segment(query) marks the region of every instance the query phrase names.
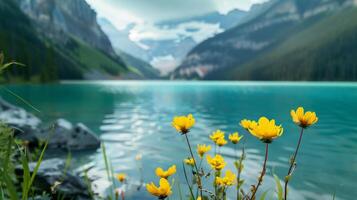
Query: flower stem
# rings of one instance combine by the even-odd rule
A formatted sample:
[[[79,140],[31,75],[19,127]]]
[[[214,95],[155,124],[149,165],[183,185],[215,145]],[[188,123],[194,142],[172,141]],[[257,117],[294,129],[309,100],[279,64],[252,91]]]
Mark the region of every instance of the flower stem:
[[[259,186],[262,184],[263,178],[265,174],[266,170],[266,165],[268,158],[268,151],[269,143],[266,143],[265,157],[263,165],[263,168],[257,184],[253,190],[252,195],[250,198],[250,200],[251,200],[255,199],[255,195],[258,190]]]
[[[219,177],[220,177],[220,172],[221,174],[220,170],[216,170],[215,173],[215,175],[213,183],[214,188],[215,192],[215,200],[219,200],[218,196],[219,197],[220,196],[219,193],[219,189],[217,184],[216,183],[216,178]]]
[[[122,200],[125,200],[124,195],[124,191],[122,191],[121,194]]]
[[[238,161],[238,153],[236,148],[236,144],[235,146],[236,156],[237,161],[239,165],[238,164],[237,175],[237,200],[238,200],[242,199],[240,197],[240,189],[241,185],[240,184],[240,180],[242,165],[245,154],[245,150],[243,145],[242,152],[242,154],[240,158],[239,159]]]
[[[196,161],[193,154],[189,140],[187,134],[184,134],[186,139],[187,145],[188,145],[191,156],[194,162],[194,164],[196,171],[196,175],[198,180],[197,181],[198,187],[200,191],[200,196],[203,197],[202,186],[201,177],[199,173],[200,173],[197,166]]]
[[[240,176],[240,171],[238,167],[237,170],[237,188],[236,186],[237,192],[237,200],[239,200],[239,194],[240,196],[239,192],[239,188]],[[236,160],[237,163],[238,161],[238,157],[237,148],[237,144],[235,144],[234,147],[235,154]]]
[[[287,190],[288,184],[290,177],[288,176],[291,176],[293,168],[295,164],[296,156],[297,158],[298,151],[300,147],[302,139],[304,128],[301,128],[300,134],[298,142],[297,147],[293,156],[291,160],[290,166],[288,172],[288,173],[285,179],[284,194],[284,200],[287,200]]]
[[[226,200],[227,198],[226,193],[226,189],[228,188],[223,188],[223,200]]]
[[[197,168],[201,169],[203,158],[202,156],[200,159],[199,167]]]
[[[192,198],[194,199],[195,198],[191,187],[189,183],[186,171],[185,165],[183,163],[184,178],[185,176],[186,184],[188,185],[190,192]]]

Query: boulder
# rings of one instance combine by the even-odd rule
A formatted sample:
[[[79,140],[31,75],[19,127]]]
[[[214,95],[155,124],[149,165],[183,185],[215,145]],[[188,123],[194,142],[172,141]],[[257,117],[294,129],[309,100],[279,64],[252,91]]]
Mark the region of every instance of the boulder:
[[[6,101],[0,97],[0,121],[7,124],[8,125],[14,129],[14,135],[19,139],[24,140],[29,142],[30,147],[34,147],[38,145],[38,139],[35,133],[39,130],[39,126],[42,124],[41,120],[32,114],[28,112],[22,108],[15,106]]]
[[[100,145],[100,141],[98,138],[88,127],[81,123],[79,123],[74,126],[73,127],[72,123],[64,119],[58,119],[54,124],[54,125],[42,130],[39,134],[39,137],[44,138],[44,139],[49,138],[49,142],[48,147],[51,148],[55,148],[75,150],[92,149],[97,149]]]
[[[64,196],[64,200],[70,199],[77,200],[88,200],[92,199],[90,195],[89,190],[86,183],[79,177],[79,175],[67,170],[64,171],[65,167],[65,163],[63,160],[56,158],[51,159],[43,160],[36,175],[33,185],[40,194],[44,191],[51,195],[51,199],[57,199]],[[23,171],[22,166],[16,166],[16,173],[21,177]],[[30,173],[32,173],[37,163],[33,162],[29,164]]]
[[[15,137],[22,140],[27,141],[30,148],[37,147],[40,141],[44,141],[49,138],[49,142],[48,149],[79,150],[97,149],[100,145],[100,141],[98,138],[88,127],[81,123],[74,125],[70,122],[64,119],[59,119],[55,121],[53,125],[47,128],[40,128],[44,126],[43,125],[41,120],[32,114],[21,108],[13,105],[4,100],[0,96],[0,121],[4,122],[14,129],[14,133]]]
[[[9,103],[0,97],[0,121],[1,121],[19,128],[23,127],[27,127],[36,128],[41,124],[41,120],[32,114],[28,112],[24,109],[19,107],[17,107]]]

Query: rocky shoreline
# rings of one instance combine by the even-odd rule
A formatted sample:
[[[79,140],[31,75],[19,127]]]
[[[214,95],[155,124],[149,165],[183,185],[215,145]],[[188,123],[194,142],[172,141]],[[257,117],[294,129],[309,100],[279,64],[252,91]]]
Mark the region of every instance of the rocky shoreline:
[[[95,133],[82,123],[74,124],[65,119],[58,119],[49,126],[44,124],[41,119],[21,108],[11,104],[0,97],[0,121],[6,124],[14,129],[15,138],[24,141],[28,145],[29,149],[35,149],[43,142],[48,140],[48,145],[47,149],[51,152],[63,152],[92,150],[99,149],[101,142]],[[58,158],[52,158],[51,155],[46,155],[46,158],[42,162],[34,182],[34,186],[40,191],[50,194],[50,199],[57,199],[58,195],[62,196],[66,199],[84,200],[93,199],[89,192],[88,183],[79,175],[83,172],[75,172],[69,169],[64,171],[65,167],[65,160]],[[16,174],[21,175],[23,172],[22,166],[16,166]],[[36,163],[30,163],[30,172],[34,170]],[[43,199],[42,196],[37,199]]]

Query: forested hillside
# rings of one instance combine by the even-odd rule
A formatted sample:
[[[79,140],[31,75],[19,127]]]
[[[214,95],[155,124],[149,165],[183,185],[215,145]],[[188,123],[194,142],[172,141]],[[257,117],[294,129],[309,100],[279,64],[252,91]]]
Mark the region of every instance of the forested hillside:
[[[18,61],[26,65],[25,67],[13,67],[6,72],[2,77],[7,81],[14,82],[23,81],[44,82],[62,79],[99,79],[119,77],[129,71],[121,58],[113,53],[104,51],[87,42],[78,36],[60,30],[55,30],[58,37],[51,35],[50,29],[45,29],[37,27],[35,22],[32,20],[20,9],[19,4],[12,0],[2,0],[0,3],[0,50],[4,52],[6,58],[12,60]]]
[[[172,74],[172,78],[205,79],[219,80],[223,79],[246,80],[357,80],[357,65],[355,59],[357,55],[356,37],[357,33],[357,9],[354,1],[348,0],[312,0],[308,1],[302,0],[276,0],[267,3],[248,20],[234,28],[205,41],[199,45],[190,52],[181,66]]]

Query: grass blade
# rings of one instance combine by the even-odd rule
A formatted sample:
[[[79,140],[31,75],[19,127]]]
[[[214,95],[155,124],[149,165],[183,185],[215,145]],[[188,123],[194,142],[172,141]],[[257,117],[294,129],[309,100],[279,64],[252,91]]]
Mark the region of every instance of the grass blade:
[[[283,190],[282,186],[280,182],[280,180],[276,174],[273,174],[274,178],[276,183],[277,189],[278,200],[283,200]]]
[[[1,72],[12,65],[14,65],[23,66],[21,67],[26,66],[24,64],[16,62],[12,61],[14,62],[11,62],[4,64],[0,67],[0,72]]]
[[[20,100],[20,101],[34,110],[39,113],[41,113],[41,111],[36,108],[27,101],[21,97],[5,87],[3,87],[4,90],[13,96]]]
[[[7,173],[9,165],[10,165],[11,156],[12,148],[14,140],[12,133],[11,134],[9,137],[9,140],[7,148],[6,155],[5,159],[6,159],[4,163],[4,173]]]
[[[101,145],[103,157],[104,159],[106,171],[107,175],[108,181],[111,181],[111,176],[109,166],[108,160],[106,152],[106,149],[104,143],[101,144]]]
[[[183,197],[181,188],[180,183],[178,178],[177,183],[179,194],[180,200],[183,200]]]
[[[1,176],[5,182],[6,183],[6,187],[11,200],[18,200],[18,198],[17,194],[16,189],[11,179],[6,173],[2,172],[1,171]]]
[[[114,183],[113,172],[111,169],[111,163],[110,165],[109,160],[106,153],[106,149],[104,143],[102,143],[101,146],[104,159],[105,165],[107,176],[109,182],[112,182],[111,188],[112,188],[111,190],[112,192],[108,198],[111,199],[112,199],[113,193],[115,188],[114,187],[115,181]]]
[[[260,198],[260,200],[265,200],[267,195],[269,191],[270,190],[268,190],[264,192]]]
[[[22,163],[24,172],[23,189],[22,199],[25,200],[29,199],[28,198],[28,194],[31,188],[35,178],[43,159],[46,148],[47,150],[48,141],[49,140],[47,140],[42,150],[39,158],[33,171],[31,175],[30,174],[29,166],[26,154],[22,153]]]
[[[42,150],[39,158],[37,162],[33,172],[31,176],[30,185],[31,186],[34,180],[40,166],[44,156],[46,150],[48,145],[48,140],[47,140]]]
[[[21,150],[20,151],[21,157],[21,161],[23,169],[23,174],[22,191],[22,199],[24,200],[28,199],[28,195],[30,179],[30,173],[29,166],[26,154],[26,150],[25,152]]]
[[[182,162],[183,166],[184,174],[186,182],[187,186],[188,184],[189,189],[192,199],[195,199],[192,188],[189,183],[187,176],[186,167],[185,169],[185,164],[183,163]]]

